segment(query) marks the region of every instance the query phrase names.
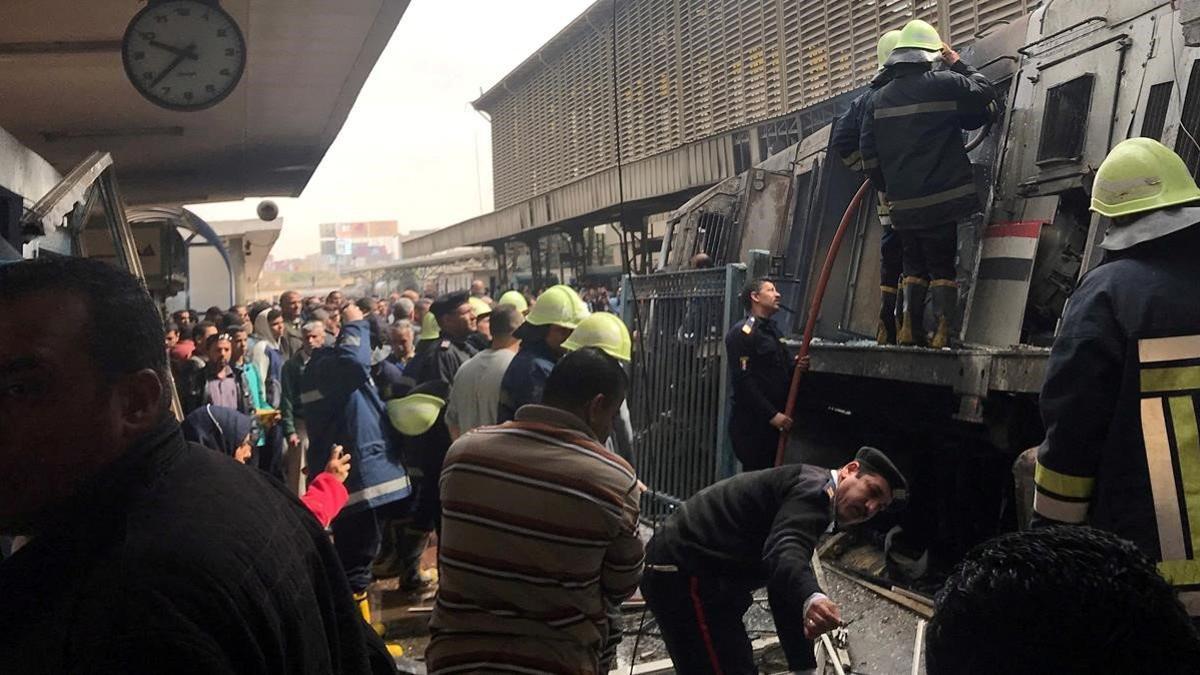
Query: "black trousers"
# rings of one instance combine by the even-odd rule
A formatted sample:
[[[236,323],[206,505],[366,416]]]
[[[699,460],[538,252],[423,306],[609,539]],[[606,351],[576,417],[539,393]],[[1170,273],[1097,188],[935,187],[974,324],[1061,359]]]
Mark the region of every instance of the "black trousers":
[[[362,593],[372,581],[371,565],[379,553],[382,536],[380,524],[386,519],[402,515],[409,506],[407,498],[379,506],[350,513],[339,514],[331,523],[334,546],[344,569],[352,592]]]
[[[903,246],[899,234],[891,227],[884,227],[881,239],[880,285],[893,288],[897,288],[903,269]]]
[[[957,230],[957,223],[950,222],[923,229],[898,231],[901,240],[903,256],[903,275],[936,280],[940,279],[949,280],[956,280]]]
[[[643,576],[640,587],[648,609],[653,613],[677,673],[681,675],[757,675],[751,643],[742,618],[753,601],[752,590],[713,576],[696,576],[681,572],[663,572],[647,569]],[[811,644],[805,652],[812,662],[799,668],[813,668],[816,664]]]
[[[730,423],[730,435],[735,455],[741,463],[744,471],[751,471],[773,467],[780,433],[774,427],[756,420],[746,420],[735,412]]]

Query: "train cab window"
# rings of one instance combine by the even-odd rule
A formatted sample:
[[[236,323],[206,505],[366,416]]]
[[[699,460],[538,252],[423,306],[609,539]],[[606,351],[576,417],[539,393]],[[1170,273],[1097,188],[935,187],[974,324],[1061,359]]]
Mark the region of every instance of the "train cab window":
[[[1141,131],[1141,136],[1161,141],[1173,87],[1172,81],[1162,82],[1151,87],[1147,98]]]
[[[1200,170],[1200,149],[1197,145],[1197,136],[1200,132],[1200,59],[1193,61],[1179,122],[1180,127],[1175,142],[1175,151],[1185,162],[1193,176],[1197,175]]]
[[[1037,165],[1053,163],[1078,161],[1082,154],[1085,139],[1094,81],[1094,74],[1086,74],[1048,89],[1037,156]]]

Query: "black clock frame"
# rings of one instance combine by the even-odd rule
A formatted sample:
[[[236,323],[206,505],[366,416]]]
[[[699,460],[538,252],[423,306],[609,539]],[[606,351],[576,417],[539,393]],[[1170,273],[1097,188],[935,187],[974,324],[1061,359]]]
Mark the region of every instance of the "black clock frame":
[[[162,4],[179,0],[150,0],[147,5],[132,17],[123,34],[121,52],[122,64],[128,80],[141,96],[158,107],[179,112],[196,112],[208,109],[222,102],[237,89],[244,74],[249,56],[246,45],[245,36],[235,18],[219,5],[218,0],[191,0],[223,15],[232,27],[235,36],[241,47],[243,57],[240,61],[231,86],[214,99],[202,104],[177,104],[169,103],[155,97],[142,87],[132,68],[130,56],[127,51],[130,39],[134,31],[134,27],[144,16]]]

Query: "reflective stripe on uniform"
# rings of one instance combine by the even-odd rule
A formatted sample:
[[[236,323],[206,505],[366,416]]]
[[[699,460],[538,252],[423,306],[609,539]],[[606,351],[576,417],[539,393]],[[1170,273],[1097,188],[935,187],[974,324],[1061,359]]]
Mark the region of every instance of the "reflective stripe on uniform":
[[[1170,560],[1157,563],[1157,568],[1161,576],[1174,586],[1189,586],[1200,585],[1200,560]]]
[[[1142,369],[1140,375],[1140,384],[1142,393],[1159,392],[1173,392],[1195,390],[1200,389],[1200,366],[1187,366],[1185,367],[1151,368]]]
[[[841,158],[843,162],[847,167],[853,168],[857,164],[861,164],[862,160],[861,151],[855,149],[855,151]]]
[[[931,206],[963,197],[976,194],[976,189],[974,183],[970,183],[926,196],[900,200],[896,199],[890,200],[892,210],[918,209]]]
[[[1034,511],[1038,514],[1052,520],[1069,524],[1080,524],[1086,520],[1090,504],[1090,501],[1070,501],[1056,498],[1040,491],[1035,491],[1034,500]]]
[[[1142,339],[1138,340],[1139,359],[1142,364],[1172,361],[1179,361],[1200,358],[1200,335],[1150,339]]]
[[[1151,398],[1141,400],[1141,421],[1150,482],[1162,559],[1167,560],[1180,560],[1187,558],[1184,544],[1182,518],[1179,496],[1176,487],[1174,466],[1171,455],[1170,440],[1162,398]]]
[[[879,160],[876,158],[864,158],[862,164],[863,170],[867,170],[874,169],[879,167]]]
[[[1192,617],[1200,617],[1200,591],[1182,591],[1177,593],[1177,597],[1184,606],[1188,614]]]
[[[410,481],[407,475],[399,478],[375,485],[350,494],[346,503],[347,507],[357,503],[366,501],[394,492],[400,491],[409,488]]]
[[[312,390],[310,391],[302,392],[300,398],[302,404],[310,404],[324,399],[323,394],[318,390]]]
[[[958,106],[957,101],[939,101],[925,102],[907,105],[879,108],[875,108],[873,117],[877,120],[887,118],[893,118],[919,114],[939,112],[957,112]]]
[[[1035,467],[1035,474],[1034,479],[1037,486],[1058,496],[1076,499],[1087,499],[1091,497],[1095,484],[1095,478],[1074,476],[1058,472],[1046,467],[1039,462]]]

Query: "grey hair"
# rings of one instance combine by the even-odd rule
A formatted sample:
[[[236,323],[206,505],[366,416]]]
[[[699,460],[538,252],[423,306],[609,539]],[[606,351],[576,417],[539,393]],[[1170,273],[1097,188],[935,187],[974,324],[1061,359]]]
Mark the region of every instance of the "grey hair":
[[[304,334],[315,333],[324,333],[325,329],[325,325],[323,322],[314,320],[306,323],[302,326],[302,331]]]

